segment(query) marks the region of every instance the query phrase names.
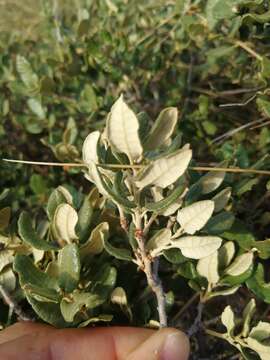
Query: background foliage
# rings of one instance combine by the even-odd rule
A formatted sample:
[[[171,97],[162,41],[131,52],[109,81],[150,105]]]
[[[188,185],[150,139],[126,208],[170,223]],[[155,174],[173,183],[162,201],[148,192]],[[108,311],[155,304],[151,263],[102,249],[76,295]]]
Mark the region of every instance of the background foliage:
[[[215,164],[226,160],[226,165],[269,169],[270,132],[269,128],[270,106],[269,89],[270,67],[269,49],[270,17],[270,5],[268,0],[185,0],[133,1],[117,0],[95,1],[88,0],[66,1],[0,0],[0,131],[1,157],[41,161],[79,161],[83,138],[91,131],[104,128],[106,113],[122,91],[134,110],[147,112],[150,125],[164,106],[176,106],[180,111],[177,133],[182,134],[183,143],[191,143],[196,162],[200,164]],[[0,208],[11,207],[10,231],[1,224],[2,233],[15,232],[19,213],[24,208],[41,217],[52,190],[59,185],[66,185],[70,191],[89,194],[90,186],[76,169],[18,165],[1,162],[0,194]],[[232,198],[229,209],[237,219],[227,237],[245,250],[253,247],[253,241],[263,241],[264,256],[259,262],[257,275],[267,268],[270,254],[268,242],[270,227],[269,178],[250,175],[226,175],[226,185],[232,187]],[[241,312],[251,294],[244,286],[233,296],[220,300],[216,314],[209,308],[209,319],[219,315],[226,304]],[[175,265],[174,285],[175,301],[172,310],[172,318],[192,294]],[[270,296],[266,291],[257,290],[258,318],[267,316]],[[181,319],[183,327],[196,312],[196,307],[191,306],[189,317]],[[1,219],[7,219],[8,210],[3,210]],[[200,174],[194,172],[192,181],[196,182]],[[206,349],[201,345],[200,356],[205,356]],[[252,280],[249,286],[254,288],[258,281]],[[122,285],[121,271],[117,283]],[[120,316],[119,322],[126,321]]]

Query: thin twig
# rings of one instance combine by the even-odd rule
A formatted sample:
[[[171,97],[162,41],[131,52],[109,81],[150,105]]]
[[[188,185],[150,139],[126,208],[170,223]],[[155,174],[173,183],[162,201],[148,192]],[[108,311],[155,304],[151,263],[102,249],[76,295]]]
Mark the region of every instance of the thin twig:
[[[18,317],[20,320],[25,321],[34,321],[34,319],[25,314],[21,307],[20,307],[14,299],[13,300],[11,296],[8,292],[1,284],[0,287],[0,293],[4,301],[9,307]]]
[[[257,119],[240,126],[225,133],[217,137],[211,141],[211,144],[218,142],[222,140],[224,140],[232,136],[241,131],[250,127],[252,130],[252,126],[257,124],[260,123],[265,120],[265,117],[262,118],[258,119]]]
[[[185,311],[197,300],[200,295],[199,291],[198,293],[196,293],[187,301],[185,305],[181,307],[179,311],[176,313],[171,322],[173,323],[171,324],[176,324],[177,322]]]
[[[242,173],[248,173],[262,175],[270,175],[270,171],[264,170],[258,170],[250,168],[245,169],[239,168],[228,168],[216,167],[198,166],[187,168],[194,171],[214,171],[219,172]],[[20,163],[36,165],[50,166],[73,167],[82,167],[87,168],[87,165],[80,163],[63,163],[43,162],[25,161],[21,160],[9,159],[1,159],[4,161],[16,163]],[[144,165],[133,165],[111,164],[97,164],[98,167],[114,169],[140,169],[146,166]]]
[[[245,106],[256,98],[257,94],[255,94],[253,95],[245,101],[240,103],[234,103],[220,104],[219,107],[223,107],[221,108],[228,107],[241,107]]]
[[[260,128],[270,124],[270,121],[267,121],[261,124],[250,128],[250,130],[252,130]]]
[[[190,337],[197,333],[200,329],[202,325],[202,314],[204,306],[204,304],[203,302],[199,302],[198,304],[197,311],[197,315],[193,323],[186,334]]]
[[[263,57],[251,48],[250,47],[248,44],[239,40],[238,39],[235,43],[236,46],[240,47],[246,51],[250,54],[255,58],[260,61],[264,60],[263,59]]]

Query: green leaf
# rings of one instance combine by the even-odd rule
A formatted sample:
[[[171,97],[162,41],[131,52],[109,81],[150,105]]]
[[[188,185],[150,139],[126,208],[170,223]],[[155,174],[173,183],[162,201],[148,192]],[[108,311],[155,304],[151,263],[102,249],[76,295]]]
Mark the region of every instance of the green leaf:
[[[222,241],[219,237],[209,236],[186,236],[176,240],[172,241],[171,246],[173,248],[179,248],[184,256],[188,258],[196,259],[200,259],[208,256],[214,253],[221,245]]]
[[[241,0],[209,0],[207,1],[206,10],[206,16],[210,29],[212,30],[218,22],[219,21],[225,19],[229,19],[237,15],[234,13],[238,10],[236,7],[238,3],[241,3]]]
[[[48,184],[45,178],[38,174],[33,174],[30,179],[30,185],[31,189],[35,194],[40,195],[46,193],[48,186]]]
[[[212,198],[212,202],[213,200],[215,204],[214,212],[218,212],[224,209],[224,208],[227,204],[231,196],[231,187],[227,187],[221,191]]]
[[[141,157],[143,150],[142,145],[141,145],[138,132],[139,128],[139,123],[137,118],[134,113],[123,100],[123,96],[121,95],[111,108],[111,113],[107,121],[107,135],[110,143],[117,152],[124,153],[129,157],[131,163],[137,160]]]
[[[170,138],[174,131],[177,122],[178,114],[177,108],[170,107],[161,111],[150,132],[147,137],[147,139],[143,145],[145,151],[155,150],[160,147],[164,145]]]
[[[236,219],[233,224],[230,230],[223,233],[222,236],[224,239],[235,241],[241,248],[245,250],[249,250],[253,247],[256,247],[255,242],[255,238],[253,234],[246,228],[245,224],[240,221],[240,220]]]
[[[177,202],[183,193],[186,187],[186,183],[182,180],[179,185],[176,185],[175,189],[170,192],[170,194],[163,199],[153,203],[146,203],[145,206],[148,210],[159,213],[161,212],[165,212],[171,206],[176,202]]]
[[[178,211],[177,220],[184,231],[189,234],[193,234],[197,231],[203,228],[212,215],[214,208],[214,202],[210,200],[203,200],[205,201],[200,201],[186,207]]]
[[[48,302],[59,303],[61,298],[61,295],[54,289],[39,286],[31,285],[26,284],[23,288],[25,292],[36,300],[42,302]]]
[[[102,185],[105,190],[109,195],[110,198],[120,205],[128,209],[131,209],[137,206],[136,205],[133,201],[128,200],[123,193],[117,192],[112,189],[110,185],[107,184],[102,174],[97,170],[99,173],[100,180]],[[115,188],[119,189],[119,187],[117,187]],[[118,180],[117,178],[116,181]]]
[[[27,294],[26,295],[27,299],[33,309],[42,320],[54,326],[59,328],[63,328],[67,326],[67,325],[61,313],[59,304],[56,304],[51,302],[45,303],[47,302],[41,302],[36,300],[31,296]]]
[[[237,195],[240,196],[241,196],[247,192],[251,191],[254,185],[255,186],[259,181],[259,179],[258,178],[254,178],[252,179],[244,179],[240,181],[234,186],[234,190]]]
[[[42,288],[42,287],[59,291],[59,287],[58,283],[57,278],[52,277],[45,273],[41,271],[34,265],[32,260],[27,255],[22,255],[16,254],[14,261],[14,269],[18,274],[21,287],[24,288],[25,285],[29,285],[38,287]]]
[[[231,228],[234,222],[235,218],[233,214],[228,212],[222,212],[217,215],[211,218],[207,223],[203,230],[204,231],[211,235],[216,235],[221,234]]]
[[[35,98],[32,98],[27,100],[27,104],[29,108],[35,116],[36,115],[40,120],[44,120],[46,117],[46,113],[42,106],[41,101]]]
[[[219,283],[222,285],[231,286],[233,286],[243,284],[252,276],[254,269],[254,264],[252,263],[248,269],[243,273],[237,276],[226,275],[223,277],[222,278]]]
[[[87,239],[89,236],[91,224],[93,217],[94,210],[93,209],[89,196],[86,196],[80,209],[78,213],[78,222],[76,227],[76,231],[79,235],[80,243],[84,243]]]
[[[219,268],[223,270],[225,268],[230,264],[235,254],[235,247],[234,242],[230,241],[227,241],[219,250]]]
[[[270,303],[270,283],[266,283],[264,277],[264,269],[262,264],[258,264],[257,268],[254,273],[252,277],[249,278],[246,282],[246,283],[248,287],[258,298],[262,299],[265,303]]]
[[[270,239],[266,239],[268,240],[260,241],[256,241],[254,244],[254,248],[258,250],[258,254],[261,259],[268,259],[270,256]]]
[[[29,63],[23,56],[19,55],[17,55],[16,62],[16,67],[21,79],[25,86],[30,96],[33,96],[38,94],[40,90],[40,86],[38,77],[33,71],[30,64]]]
[[[64,291],[69,293],[73,291],[77,286],[79,282],[80,278],[81,265],[80,261],[80,257],[78,247],[76,244],[69,244],[59,251],[58,255],[59,277],[59,285]]]
[[[35,231],[32,225],[32,220],[31,216],[27,213],[26,212],[22,212],[19,218],[18,223],[18,228],[19,234],[23,241],[37,249],[47,251],[54,250],[58,250],[59,246],[55,244],[47,242],[47,241],[39,237],[37,233]]]
[[[112,256],[120,260],[128,261],[132,261],[132,254],[130,250],[122,248],[117,248],[112,245],[106,240],[104,240],[104,246],[106,251]]]
[[[105,300],[101,298],[98,295],[89,293],[78,293],[74,292],[71,296],[71,299],[67,299],[63,298],[60,304],[60,306],[61,312],[66,322],[73,322],[75,317],[77,313],[84,309],[84,311],[89,309],[93,309],[105,302],[103,301]]]
[[[189,149],[181,149],[171,154],[163,157],[162,157],[154,161],[140,171],[135,182],[139,188],[143,188],[150,185],[155,185],[164,188],[172,184],[185,172],[190,161],[192,156],[192,151]]]
[[[185,262],[186,262],[187,259],[184,257],[179,249],[173,248],[175,249],[170,249],[163,251],[162,255],[166,258],[166,260],[173,264],[181,264]]]

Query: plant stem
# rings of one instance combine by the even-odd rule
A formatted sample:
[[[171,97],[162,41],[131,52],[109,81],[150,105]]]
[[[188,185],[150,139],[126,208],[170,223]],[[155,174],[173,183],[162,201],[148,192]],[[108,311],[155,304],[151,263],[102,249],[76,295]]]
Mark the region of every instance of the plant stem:
[[[20,320],[25,321],[33,321],[34,319],[25,314],[21,308],[12,298],[6,289],[1,285],[0,286],[0,294],[2,297],[5,303],[9,306],[10,310],[10,313],[14,312],[18,317]]]
[[[157,300],[157,304],[158,304],[157,308],[159,316],[160,328],[167,327],[167,317],[165,307],[165,296],[162,285],[161,281],[158,275],[158,262],[156,262],[154,266],[154,271],[152,265],[152,260],[147,253],[145,247],[145,241],[144,232],[142,226],[142,219],[141,214],[137,211],[135,214],[135,222],[136,228],[135,237],[137,241],[139,247],[142,265],[142,269],[146,276],[148,284],[151,289],[155,295]]]
[[[188,167],[189,170],[198,171],[212,171],[219,172],[242,173],[246,173],[262,175],[270,175],[270,171],[264,170],[258,170],[250,168],[245,169],[239,168],[228,168],[218,167],[198,166],[193,167]],[[46,162],[41,162],[29,161],[10,159],[1,159],[4,161],[16,163],[20,163],[36,165],[52,166],[73,167],[82,167],[87,168],[87,165],[80,163],[68,163]],[[113,169],[140,169],[146,166],[144,165],[133,165],[111,164],[97,164],[98,167]]]

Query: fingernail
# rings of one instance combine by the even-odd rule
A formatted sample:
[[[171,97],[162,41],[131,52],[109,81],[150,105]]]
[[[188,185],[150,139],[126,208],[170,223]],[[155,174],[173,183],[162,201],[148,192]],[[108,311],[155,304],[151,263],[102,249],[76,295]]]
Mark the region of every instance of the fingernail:
[[[168,335],[165,340],[163,346],[161,359],[164,360],[188,360],[189,344],[187,338],[185,338],[180,332],[176,332]]]

